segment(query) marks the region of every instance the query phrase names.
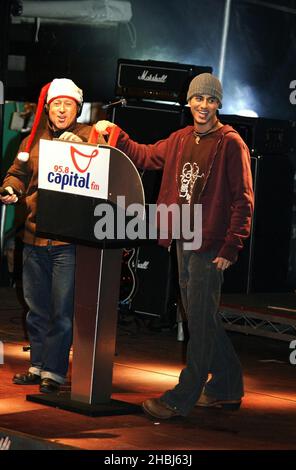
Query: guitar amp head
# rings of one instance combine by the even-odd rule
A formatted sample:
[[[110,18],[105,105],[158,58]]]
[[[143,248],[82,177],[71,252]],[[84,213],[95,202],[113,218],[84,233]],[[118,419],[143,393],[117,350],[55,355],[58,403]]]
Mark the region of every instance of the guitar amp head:
[[[153,61],[143,61],[119,59],[118,61],[116,85],[115,92],[117,96],[122,96],[128,98],[134,98],[177,102],[185,105],[188,86],[192,78],[199,74],[207,72],[212,73],[212,67],[208,66],[200,66],[167,62]]]

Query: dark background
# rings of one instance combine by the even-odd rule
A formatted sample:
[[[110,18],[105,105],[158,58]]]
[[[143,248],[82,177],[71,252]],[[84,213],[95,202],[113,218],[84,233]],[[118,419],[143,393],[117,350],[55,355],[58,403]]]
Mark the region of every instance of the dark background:
[[[130,24],[83,26],[76,24],[47,24],[42,21],[37,35],[36,24],[12,24],[10,30],[9,54],[25,57],[25,71],[11,70],[16,66],[10,66],[6,99],[19,100],[36,100],[41,86],[57,77],[70,77],[84,89],[85,101],[107,101],[114,98],[114,88],[118,58],[167,61],[199,65],[209,65],[213,67],[214,73],[218,73],[225,0],[130,0],[133,16]],[[294,119],[295,108],[290,102],[290,82],[296,78],[296,0],[281,0],[277,2],[244,1],[233,0],[231,6],[231,17],[225,64],[224,83],[225,95],[223,113],[234,114],[244,108],[253,109],[259,116],[281,119]],[[83,0],[79,2],[83,11]]]

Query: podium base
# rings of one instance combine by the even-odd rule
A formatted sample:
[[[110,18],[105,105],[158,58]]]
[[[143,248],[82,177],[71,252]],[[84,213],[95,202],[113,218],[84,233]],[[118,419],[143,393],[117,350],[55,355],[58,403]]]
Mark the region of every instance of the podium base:
[[[110,402],[102,404],[96,404],[92,405],[78,401],[72,400],[70,392],[61,392],[57,394],[35,394],[26,396],[26,400],[44,405],[62,409],[80,414],[94,417],[101,416],[123,415],[141,413],[142,411],[140,406],[116,400],[110,400]]]

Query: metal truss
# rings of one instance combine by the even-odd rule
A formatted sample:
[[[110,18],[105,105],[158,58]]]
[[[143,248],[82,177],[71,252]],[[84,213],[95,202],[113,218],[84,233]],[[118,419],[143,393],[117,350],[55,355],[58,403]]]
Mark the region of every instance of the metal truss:
[[[237,310],[232,308],[221,306],[220,309],[222,320],[227,330],[267,337],[287,341],[291,341],[296,338],[296,317],[292,318],[266,314],[265,313],[255,312],[244,310]]]

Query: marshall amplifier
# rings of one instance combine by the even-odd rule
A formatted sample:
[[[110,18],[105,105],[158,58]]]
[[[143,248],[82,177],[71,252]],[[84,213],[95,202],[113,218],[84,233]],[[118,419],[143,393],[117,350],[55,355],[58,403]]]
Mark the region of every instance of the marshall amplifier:
[[[118,62],[116,86],[115,92],[117,96],[164,101],[170,101],[182,103],[186,103],[186,95],[189,83],[194,76],[205,72],[212,73],[212,67],[208,66],[199,66],[166,62],[152,61],[140,61],[119,59]]]

